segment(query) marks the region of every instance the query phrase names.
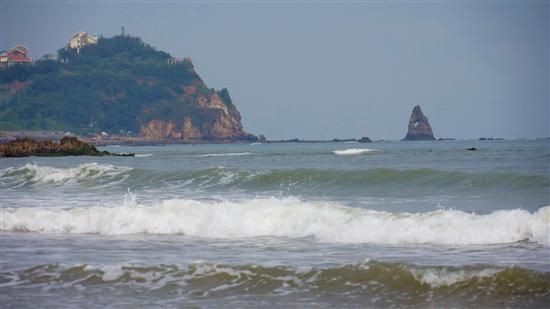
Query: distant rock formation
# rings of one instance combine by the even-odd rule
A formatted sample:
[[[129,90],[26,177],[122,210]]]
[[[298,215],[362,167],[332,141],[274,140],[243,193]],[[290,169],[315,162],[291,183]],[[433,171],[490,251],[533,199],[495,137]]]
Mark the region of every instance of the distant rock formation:
[[[433,140],[435,140],[432,130],[427,117],[423,113],[419,105],[415,105],[413,109],[409,122],[408,128],[408,132],[403,140],[406,141]]]
[[[363,137],[357,141],[360,143],[372,143],[373,141],[368,137]]]
[[[72,156],[83,155],[96,156],[111,155],[109,152],[97,150],[95,147],[79,140],[75,137],[70,137],[66,136],[61,139],[60,143],[55,143],[50,140],[40,141],[36,141],[30,138],[18,139],[0,145],[0,157],[15,157],[38,156]],[[124,154],[120,156],[132,156],[132,154]]]

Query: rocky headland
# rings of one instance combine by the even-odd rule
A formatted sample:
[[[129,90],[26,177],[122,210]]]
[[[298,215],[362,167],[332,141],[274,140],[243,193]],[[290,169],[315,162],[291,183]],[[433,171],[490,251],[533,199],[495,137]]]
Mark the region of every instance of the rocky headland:
[[[99,136],[106,141],[115,136],[138,143],[149,142],[216,142],[255,141],[259,138],[245,131],[241,123],[241,116],[227,89],[217,90],[208,87],[195,70],[190,58],[176,58],[143,42],[140,38],[122,35],[109,38],[100,38],[96,44],[86,46],[78,50],[67,47],[58,50],[58,60],[38,60],[31,66],[15,65],[2,70],[0,77],[0,103],[3,107],[0,113],[0,131],[61,131],[80,136]]]
[[[403,141],[426,141],[435,140],[430,124],[427,117],[423,113],[419,105],[415,105],[413,109],[409,122],[408,127],[408,131]]]

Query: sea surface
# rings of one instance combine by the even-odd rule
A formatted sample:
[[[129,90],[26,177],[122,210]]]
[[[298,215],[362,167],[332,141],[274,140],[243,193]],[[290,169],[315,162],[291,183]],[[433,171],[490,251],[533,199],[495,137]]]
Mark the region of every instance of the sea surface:
[[[136,153],[137,157],[104,157],[12,158],[0,160],[1,192],[0,227],[0,308],[70,308],[291,307],[295,308],[392,307],[515,307],[550,308],[550,140],[498,141],[469,141],[342,143],[233,144],[223,145],[109,146],[101,150]]]

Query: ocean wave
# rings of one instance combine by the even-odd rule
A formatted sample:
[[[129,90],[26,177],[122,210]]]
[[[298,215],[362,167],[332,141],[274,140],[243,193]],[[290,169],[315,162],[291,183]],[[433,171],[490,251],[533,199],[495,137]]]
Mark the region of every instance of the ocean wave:
[[[336,150],[332,151],[334,154],[339,155],[354,155],[365,154],[374,152],[378,152],[380,150],[375,149],[361,148],[350,148],[348,149],[340,150]]]
[[[506,190],[506,192],[522,192],[526,190],[549,190],[550,181],[546,176],[526,175],[514,173],[491,172],[471,173],[459,171],[450,171],[430,169],[397,169],[379,168],[363,170],[316,169],[290,169],[244,170],[219,167],[188,171],[158,171],[94,163],[82,164],[75,167],[55,167],[38,165],[29,163],[21,167],[12,167],[0,170],[0,181],[2,188],[12,189],[25,185],[37,186],[44,185],[61,185],[70,183],[83,184],[89,187],[121,184],[133,188],[140,188],[144,186],[178,188],[236,190],[271,191],[290,190],[290,192],[313,192],[321,191],[327,194],[335,193],[340,194],[347,192],[360,190],[374,192],[392,190],[401,194],[429,192],[444,192],[448,194],[454,192],[486,192],[490,190]]]
[[[321,242],[387,244],[479,245],[504,244],[527,241],[550,245],[550,206],[543,207],[533,213],[521,209],[496,211],[489,214],[481,215],[455,210],[440,210],[422,213],[392,213],[359,208],[347,207],[332,202],[307,202],[292,198],[259,198],[240,202],[225,201],[215,202],[176,199],[163,201],[150,205],[139,205],[134,202],[115,207],[43,208],[39,207],[5,208],[0,210],[0,229],[4,231],[117,235],[132,234],[179,234],[207,238],[242,238],[266,236],[299,238],[312,237]]]
[[[476,279],[490,278],[503,271],[503,268],[491,267],[465,267],[461,268],[455,267],[409,267],[405,266],[404,268],[411,273],[416,280],[421,283],[426,284],[432,287],[438,287],[451,286],[455,284]]]
[[[495,188],[503,188],[507,190],[522,189],[545,188],[550,187],[550,181],[545,176],[535,176],[507,173],[469,173],[458,171],[445,171],[430,169],[413,169],[407,170],[380,168],[365,170],[294,169],[290,170],[261,170],[255,171],[220,168],[211,168],[176,176],[194,181],[194,183],[208,184],[210,186],[228,186],[234,188],[247,188],[257,190],[267,190],[280,189],[286,186],[290,186],[296,189],[302,188],[309,189],[315,188],[324,190],[343,191],[360,188],[379,188],[407,189],[418,190],[422,188],[429,190],[437,189],[448,190],[485,190]]]
[[[144,153],[142,154],[135,154],[135,157],[151,157],[154,155],[150,153]]]
[[[80,165],[76,167],[65,168],[46,166],[42,166],[32,163],[28,163],[21,167],[12,167],[0,170],[0,178],[3,187],[15,187],[26,184],[45,184],[49,183],[60,184],[70,182],[93,181],[98,181],[102,183],[115,181],[118,182],[123,180],[128,176],[127,173],[133,169],[129,167],[116,166],[109,164],[88,163]],[[121,175],[125,177],[120,178]]]
[[[476,304],[499,302],[505,301],[507,305],[516,305],[548,302],[550,273],[535,271],[517,267],[466,266],[460,267],[434,266],[421,266],[373,261],[322,268],[274,266],[264,266],[252,264],[231,265],[197,261],[182,265],[134,265],[130,264],[96,265],[85,264],[77,265],[44,264],[17,271],[4,271],[0,273],[0,285],[3,289],[40,287],[47,283],[50,289],[66,289],[70,287],[79,287],[79,289],[116,288],[131,288],[146,291],[177,291],[188,296],[211,297],[265,295],[285,296],[296,295],[319,297],[323,295],[343,294],[346,298],[350,296],[377,299],[384,302],[378,305],[403,304],[404,300],[416,299],[417,303],[451,300],[463,305],[467,303]]]
[[[196,155],[192,155],[195,157],[214,157],[231,156],[245,156],[254,154],[251,152],[237,152],[235,153],[211,153]]]

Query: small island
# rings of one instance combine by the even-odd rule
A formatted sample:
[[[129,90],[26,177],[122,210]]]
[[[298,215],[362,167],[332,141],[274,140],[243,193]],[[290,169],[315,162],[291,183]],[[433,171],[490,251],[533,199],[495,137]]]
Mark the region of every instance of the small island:
[[[408,127],[408,131],[403,141],[430,141],[435,140],[430,124],[427,117],[423,113],[419,105],[415,105],[413,109],[409,122]]]

